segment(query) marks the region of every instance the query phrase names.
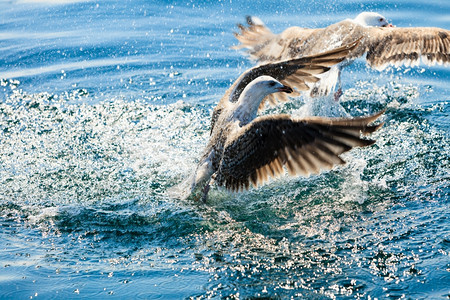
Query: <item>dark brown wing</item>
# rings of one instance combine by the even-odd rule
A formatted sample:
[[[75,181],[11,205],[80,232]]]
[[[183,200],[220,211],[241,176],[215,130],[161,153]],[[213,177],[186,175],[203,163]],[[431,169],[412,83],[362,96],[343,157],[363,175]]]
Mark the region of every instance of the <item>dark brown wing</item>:
[[[272,77],[285,84],[302,91],[310,89],[305,83],[312,82],[316,82],[320,79],[314,76],[323,73],[329,70],[329,67],[334,65],[344,60],[349,53],[359,44],[359,39],[349,44],[332,50],[309,56],[278,62],[261,65],[248,70],[241,75],[236,81],[229,96],[229,102],[236,102],[244,89],[250,82],[260,76],[267,75]]]
[[[319,80],[315,75],[321,74],[329,70],[329,67],[338,63],[345,59],[349,52],[353,50],[358,45],[359,39],[350,44],[328,51],[315,55],[257,66],[246,71],[241,75],[227,91],[216,107],[213,112],[211,123],[211,132],[212,132],[216,121],[227,102],[236,102],[244,89],[253,80],[260,76],[267,75],[272,77],[284,84],[301,91],[310,90],[306,83],[313,83]],[[277,103],[275,99],[281,101],[287,101],[287,96],[283,93],[274,93],[275,97],[267,97],[261,102],[260,109],[265,106],[266,100],[273,104]],[[290,95],[295,97],[295,93]]]
[[[368,38],[361,43],[367,50],[367,60],[370,66],[377,69],[383,69],[388,65],[415,65],[419,63],[421,57],[424,64],[432,65],[436,63],[441,64],[448,64],[450,61],[450,31],[443,29],[430,27],[416,28],[395,28],[369,28],[367,34]]]
[[[227,141],[216,181],[219,185],[223,185],[227,188],[236,191],[249,188],[251,182],[255,186],[266,181],[270,177],[276,177],[284,173],[285,167],[291,175],[301,174],[307,176],[311,173],[317,174],[323,169],[331,169],[334,165],[346,163],[338,156],[356,146],[367,146],[373,144],[374,140],[361,139],[360,134],[372,133],[382,125],[367,125],[380,117],[383,111],[372,116],[349,119],[334,119],[317,117],[305,119],[292,119],[289,115],[268,116],[260,117],[241,129],[239,133]]]

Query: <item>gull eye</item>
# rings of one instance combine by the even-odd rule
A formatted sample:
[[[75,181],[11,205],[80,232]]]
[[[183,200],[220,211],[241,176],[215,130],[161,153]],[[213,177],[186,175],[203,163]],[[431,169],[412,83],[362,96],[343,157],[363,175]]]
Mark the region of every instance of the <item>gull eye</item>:
[[[276,82],[270,82],[269,85],[270,86],[272,87],[276,85]]]
[[[380,18],[379,21],[381,22],[385,19],[382,18]]]

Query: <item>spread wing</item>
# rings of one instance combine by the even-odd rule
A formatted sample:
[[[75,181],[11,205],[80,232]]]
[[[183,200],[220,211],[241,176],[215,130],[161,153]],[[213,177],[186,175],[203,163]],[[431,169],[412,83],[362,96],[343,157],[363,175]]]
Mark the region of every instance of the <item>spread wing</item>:
[[[259,117],[249,124],[241,128],[239,133],[227,141],[216,182],[220,185],[235,191],[246,189],[252,184],[256,186],[265,182],[270,177],[276,177],[284,173],[285,167],[291,176],[299,174],[307,176],[311,173],[318,174],[323,169],[331,169],[334,165],[346,163],[338,156],[356,146],[367,146],[373,144],[374,140],[360,138],[361,133],[365,134],[372,133],[383,125],[368,125],[384,113],[380,112],[371,116],[348,119],[334,119],[317,117],[305,119],[294,119],[287,115],[269,116]]]
[[[359,45],[349,52],[348,59],[355,59],[367,53],[366,60],[371,67],[381,70],[388,65],[415,65],[419,63],[421,58],[424,63],[428,65],[450,63],[450,31],[445,29],[429,27],[406,28],[396,27],[365,27],[348,20],[333,24],[325,28],[311,29],[296,27],[291,27],[279,34],[274,34],[261,22],[255,23],[251,17],[247,17],[247,27],[239,24],[240,32],[234,35],[242,43],[237,48],[246,48],[251,58],[261,63],[295,58],[316,53],[360,39]]]
[[[297,89],[297,91],[305,91],[309,90],[307,83],[314,83],[320,80],[315,75],[321,74],[329,70],[329,67],[341,62],[358,44],[359,39],[350,44],[328,51],[314,55],[278,62],[270,63],[254,67],[244,72],[227,91],[214,110],[211,122],[211,133],[217,119],[221,112],[228,102],[236,102],[244,89],[253,80],[260,76],[267,75],[272,77],[284,84]],[[261,102],[260,109],[263,108],[266,102],[274,104],[278,101],[287,101],[288,99],[285,93],[276,93],[268,96]],[[294,93],[290,96],[296,96]]]
[[[274,34],[260,21],[254,23],[254,17],[247,17],[247,28],[243,25],[238,25],[240,33],[233,33],[241,44],[232,48],[239,49],[245,48],[251,59],[256,60],[259,64],[290,59],[316,54],[324,51],[333,49],[360,39],[364,37],[365,27],[347,20],[331,25],[325,28],[320,28],[312,29],[293,26],[288,28],[279,34]],[[348,57],[358,57],[365,53],[364,49],[358,46],[353,49],[349,52]]]
[[[414,28],[401,28],[391,27],[389,28],[368,28],[367,37],[361,44],[367,49],[367,60],[370,66],[377,69],[382,70],[388,65],[418,65],[421,57],[424,63],[428,65],[439,64],[448,64],[450,61],[450,31],[443,29],[430,27]]]
[[[255,23],[255,17],[246,16],[247,26],[240,24],[237,25],[240,31],[241,32],[234,32],[234,35],[241,44],[231,48],[238,49],[246,48],[249,55],[252,60],[258,61],[258,63],[264,63],[282,60],[292,58],[295,57],[289,54],[290,49],[289,45],[291,45],[294,39],[303,40],[307,35],[304,31],[305,29],[296,27],[285,34],[273,34],[270,29],[265,26],[258,18]]]
[[[260,19],[250,16],[246,17],[247,26],[240,24],[236,24],[241,32],[233,32],[234,36],[238,39],[241,44],[236,46],[231,47],[234,49],[238,49],[247,48],[252,59],[264,61],[263,57],[264,57],[269,50],[261,51],[262,48],[277,39],[277,35],[271,32]],[[268,61],[280,60],[278,59],[269,59]],[[275,50],[274,53],[279,53],[279,50]],[[268,49],[271,47],[270,45]]]
[[[315,75],[321,74],[329,70],[329,67],[338,63],[345,59],[348,54],[359,44],[359,39],[347,45],[313,55],[277,62],[261,65],[250,69],[245,72],[237,79],[229,97],[229,102],[236,102],[244,89],[248,84],[259,76],[266,75],[273,77],[282,83],[300,91],[305,91],[309,90],[307,83],[314,83],[320,80]],[[280,98],[285,93],[277,93],[277,97]]]

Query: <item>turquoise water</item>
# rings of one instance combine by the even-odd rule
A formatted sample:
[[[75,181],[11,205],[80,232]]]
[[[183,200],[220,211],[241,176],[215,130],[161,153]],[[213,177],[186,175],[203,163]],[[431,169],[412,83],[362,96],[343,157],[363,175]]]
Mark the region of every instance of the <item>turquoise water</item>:
[[[214,187],[207,205],[176,200],[167,191],[191,174],[208,137],[211,110],[234,79],[252,64],[239,52],[229,48],[236,43],[232,33],[248,13],[259,16],[276,33],[291,25],[320,27],[371,9],[381,13],[398,26],[432,26],[450,29],[450,4],[444,1],[368,1],[358,2],[262,1],[258,5],[251,1],[169,1],[156,3],[143,1],[0,1],[0,299],[98,298],[194,299],[283,299],[287,298],[326,299],[449,299],[450,293],[449,156],[450,152],[449,67],[390,68],[382,73],[368,69],[360,59],[343,73],[344,95],[339,109],[356,116],[387,108],[384,127],[372,136],[378,140],[371,148],[357,149],[345,155],[347,165],[314,177],[280,178],[263,187],[236,195]],[[301,99],[269,111],[304,113],[309,100]]]

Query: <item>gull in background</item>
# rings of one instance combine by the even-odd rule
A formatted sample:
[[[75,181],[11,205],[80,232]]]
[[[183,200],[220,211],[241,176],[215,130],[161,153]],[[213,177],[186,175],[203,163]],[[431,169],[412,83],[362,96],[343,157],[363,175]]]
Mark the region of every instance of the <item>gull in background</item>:
[[[337,101],[342,94],[340,76],[342,68],[350,64],[356,59],[366,54],[366,60],[369,66],[380,71],[389,65],[400,66],[415,66],[419,64],[421,59],[427,65],[441,64],[448,65],[450,58],[450,31],[445,29],[430,27],[415,27],[407,28],[395,27],[387,21],[385,17],[375,12],[363,12],[354,19],[347,19],[324,28],[312,28],[290,27],[279,34],[272,33],[259,18],[247,16],[247,26],[239,24],[240,32],[234,34],[241,44],[233,47],[237,49],[245,48],[252,59],[262,64],[317,54],[324,51],[333,49],[360,39],[359,45],[349,52],[345,60],[331,68],[331,70],[323,75],[318,83],[312,86],[310,94],[313,97],[328,95],[338,83],[338,88],[334,96]]]

